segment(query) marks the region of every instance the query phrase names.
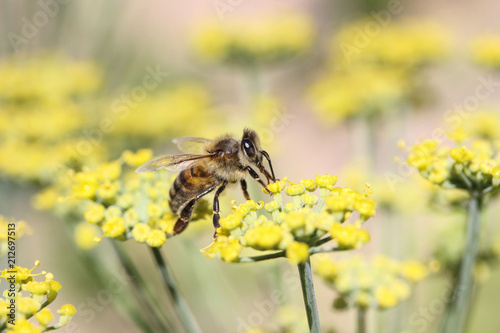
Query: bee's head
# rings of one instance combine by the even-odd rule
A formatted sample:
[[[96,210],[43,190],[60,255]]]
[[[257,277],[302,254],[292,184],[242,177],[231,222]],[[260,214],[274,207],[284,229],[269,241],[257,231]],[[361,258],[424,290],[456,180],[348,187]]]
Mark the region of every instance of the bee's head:
[[[268,182],[271,180],[276,181],[270,158],[266,151],[262,150],[261,146],[260,139],[256,132],[253,130],[246,128],[243,133],[241,144],[241,148],[242,154],[246,160],[252,164],[258,167],[261,172],[266,176]],[[267,159],[271,170],[271,176],[269,173],[264,167],[262,163],[264,157]]]

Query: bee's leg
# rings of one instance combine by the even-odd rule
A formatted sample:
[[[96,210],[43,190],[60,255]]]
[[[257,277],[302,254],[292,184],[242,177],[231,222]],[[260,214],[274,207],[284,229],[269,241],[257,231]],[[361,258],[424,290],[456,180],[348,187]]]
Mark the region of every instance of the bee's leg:
[[[218,188],[214,196],[213,209],[213,225],[215,229],[216,229],[220,227],[219,221],[220,217],[219,212],[219,200],[218,198],[220,194],[224,191],[226,187],[228,182],[224,181],[222,185]],[[214,236],[214,240],[215,239],[217,235],[217,231],[215,230]]]
[[[241,187],[243,192],[243,194],[246,200],[251,200],[250,196],[247,190],[247,184],[245,180],[243,179],[239,182],[241,183]]]
[[[256,172],[255,170],[254,170],[249,166],[245,168],[247,169],[247,170],[253,179],[260,183],[268,194],[272,195],[272,194],[267,188],[265,183],[264,185],[264,183]]]
[[[196,201],[196,199],[192,199],[183,209],[181,212],[179,217],[174,226],[174,235],[175,235],[179,234],[185,230],[191,218]]]
[[[273,179],[269,173],[264,167],[265,166],[261,165],[259,167],[260,172],[266,177],[267,181],[268,185],[272,179],[273,181]]]

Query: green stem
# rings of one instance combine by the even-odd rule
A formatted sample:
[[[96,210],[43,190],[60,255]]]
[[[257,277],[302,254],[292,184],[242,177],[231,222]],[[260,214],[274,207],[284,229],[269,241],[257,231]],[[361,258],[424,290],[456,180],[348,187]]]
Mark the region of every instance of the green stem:
[[[92,279],[96,288],[105,290],[111,277],[103,267],[106,267],[100,258],[90,251],[83,250],[76,246],[76,243],[71,243],[78,258],[77,262],[79,262],[84,268],[87,273]],[[113,304],[120,314],[121,315],[134,323],[142,332],[149,333],[156,332],[153,326],[140,315],[141,309],[131,297],[128,293],[119,292],[115,294],[116,300]],[[71,239],[72,235],[69,227],[70,223],[64,223],[65,229]]]
[[[181,294],[178,286],[176,282],[159,249],[154,247],[151,247],[153,254],[167,291],[172,299],[175,305],[182,323],[185,329],[189,333],[200,333],[202,332],[195,319],[186,301]]]
[[[361,307],[357,309],[357,333],[366,333],[366,309]]]
[[[284,250],[282,251],[276,252],[268,254],[256,256],[248,257],[242,257],[238,263],[250,263],[254,262],[267,260],[284,257],[286,256],[286,251]]]
[[[126,272],[136,291],[136,298],[144,309],[145,309],[150,321],[158,328],[162,331],[173,331],[173,328],[170,323],[170,319],[166,317],[166,312],[161,310],[161,307],[157,300],[131,259],[119,243],[115,241],[110,241],[116,253],[119,260]]]
[[[321,329],[315,295],[311,269],[310,260],[308,259],[307,261],[298,265],[299,274],[301,283],[302,290],[305,306],[309,327],[310,333],[320,333]]]
[[[315,243],[315,246],[320,246],[330,241],[331,239],[332,241],[332,237],[331,236],[327,236],[327,237],[320,239]]]
[[[479,246],[479,241],[481,226],[482,193],[474,191],[472,191],[468,207],[468,219],[466,235],[466,244],[459,272],[458,282],[454,291],[454,297],[450,305],[450,310],[445,320],[442,333],[460,333],[464,332],[469,310],[471,297],[472,297],[474,284],[473,272]]]

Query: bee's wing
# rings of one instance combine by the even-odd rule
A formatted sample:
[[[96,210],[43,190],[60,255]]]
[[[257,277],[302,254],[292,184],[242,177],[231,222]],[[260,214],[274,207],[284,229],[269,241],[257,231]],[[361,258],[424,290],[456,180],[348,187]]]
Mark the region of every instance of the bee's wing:
[[[171,171],[180,171],[185,169],[200,161],[202,159],[208,158],[212,158],[213,154],[198,155],[192,154],[183,154],[179,155],[164,155],[147,162],[136,169],[135,173],[139,173],[152,171],[165,168]]]
[[[205,146],[209,143],[213,141],[210,139],[195,137],[182,137],[180,138],[176,138],[171,141],[176,144],[181,151],[190,154],[206,154]]]

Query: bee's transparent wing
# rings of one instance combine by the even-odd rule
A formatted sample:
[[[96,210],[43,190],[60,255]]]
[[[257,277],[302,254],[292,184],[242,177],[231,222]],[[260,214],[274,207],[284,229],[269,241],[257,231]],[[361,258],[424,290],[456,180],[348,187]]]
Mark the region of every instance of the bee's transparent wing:
[[[171,140],[175,144],[176,144],[181,151],[190,154],[206,154],[205,146],[213,140],[204,138],[197,137],[182,137]]]
[[[136,169],[136,173],[148,172],[160,169],[167,169],[171,171],[180,171],[185,169],[200,161],[202,159],[208,158],[212,158],[213,154],[198,155],[192,154],[183,154],[179,155],[164,155],[147,162]]]

